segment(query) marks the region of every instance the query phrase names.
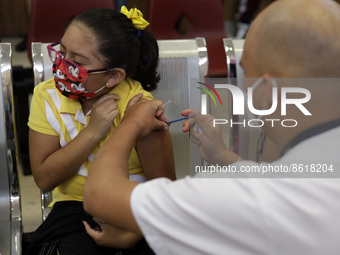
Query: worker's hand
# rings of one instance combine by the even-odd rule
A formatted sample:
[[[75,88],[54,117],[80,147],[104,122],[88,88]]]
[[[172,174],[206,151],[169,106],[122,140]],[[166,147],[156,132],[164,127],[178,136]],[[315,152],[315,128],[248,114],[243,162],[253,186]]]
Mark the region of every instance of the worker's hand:
[[[190,131],[190,140],[197,144],[201,155],[204,160],[212,164],[227,165],[236,161],[239,160],[239,156],[232,152],[225,146],[220,129],[217,124],[214,127],[214,117],[210,115],[201,115],[200,110],[191,110],[187,109],[189,110],[185,110],[180,113],[184,116],[192,115],[192,117],[184,122],[183,127],[183,132],[187,132]]]
[[[183,126],[183,132],[185,133],[189,131],[190,131],[190,119],[188,119],[184,121]],[[191,110],[190,109],[185,109],[187,110],[183,110],[181,113],[182,116],[186,116],[184,117],[190,116],[191,112]]]
[[[151,100],[145,99],[141,99],[143,98],[143,94],[141,93],[137,95],[136,95],[130,99],[129,103],[128,104],[126,110],[127,110],[133,105],[138,102],[149,101]],[[165,122],[170,121],[163,115],[164,111],[164,107],[162,105],[155,114],[156,118]]]
[[[97,139],[101,140],[107,133],[114,120],[118,114],[117,106],[116,102],[120,97],[117,95],[102,95],[93,105],[91,111],[91,117],[89,123],[86,128],[87,130],[96,135]]]
[[[132,248],[136,243],[142,239],[142,236],[138,234],[132,232],[126,231],[122,229],[106,223],[98,219],[94,219],[100,227],[101,230],[96,230],[91,228],[87,222],[83,221],[86,231],[97,244],[97,245],[102,246],[121,249],[125,249]]]

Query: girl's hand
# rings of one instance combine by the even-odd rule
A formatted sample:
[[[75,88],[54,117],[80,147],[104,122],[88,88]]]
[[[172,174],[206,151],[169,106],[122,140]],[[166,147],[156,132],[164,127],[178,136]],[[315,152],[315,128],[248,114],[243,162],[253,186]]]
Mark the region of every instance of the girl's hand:
[[[108,95],[106,94],[101,97],[93,104],[91,112],[91,117],[88,125],[86,130],[91,130],[92,133],[96,135],[97,139],[100,140],[106,135],[115,118],[118,114],[117,106],[116,102],[120,97],[117,95]]]
[[[132,232],[126,231],[122,229],[106,223],[98,219],[94,219],[100,226],[101,230],[96,230],[91,228],[87,222],[83,221],[86,231],[97,244],[97,245],[102,246],[109,247],[113,248],[126,249],[133,247],[136,243],[142,239],[142,236],[138,234]]]

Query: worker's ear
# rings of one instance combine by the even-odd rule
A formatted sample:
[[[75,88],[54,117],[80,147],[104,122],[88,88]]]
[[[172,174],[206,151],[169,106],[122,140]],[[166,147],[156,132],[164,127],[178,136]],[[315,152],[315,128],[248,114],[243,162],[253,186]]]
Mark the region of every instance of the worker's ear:
[[[125,79],[126,75],[126,73],[124,69],[120,68],[115,68],[114,70],[110,71],[109,75],[109,79],[107,80],[106,87],[111,88],[112,88],[118,84],[123,80]]]
[[[262,109],[270,109],[275,101],[277,105],[277,85],[275,79],[270,75],[266,73],[262,76],[263,80],[262,89]]]

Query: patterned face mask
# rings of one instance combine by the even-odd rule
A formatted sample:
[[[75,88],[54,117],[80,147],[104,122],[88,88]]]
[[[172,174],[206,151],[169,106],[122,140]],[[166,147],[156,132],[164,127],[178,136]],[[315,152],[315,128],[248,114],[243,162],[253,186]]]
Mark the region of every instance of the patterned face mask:
[[[87,79],[89,74],[94,74],[106,72],[114,70],[114,68],[108,68],[93,70],[88,70],[76,64],[69,60],[63,58],[63,57],[54,47],[60,43],[54,43],[47,47],[50,59],[53,63],[53,72],[56,88],[65,96],[74,99],[84,99],[93,97],[97,95],[100,91],[106,87],[106,85],[94,92],[86,90],[85,85]]]

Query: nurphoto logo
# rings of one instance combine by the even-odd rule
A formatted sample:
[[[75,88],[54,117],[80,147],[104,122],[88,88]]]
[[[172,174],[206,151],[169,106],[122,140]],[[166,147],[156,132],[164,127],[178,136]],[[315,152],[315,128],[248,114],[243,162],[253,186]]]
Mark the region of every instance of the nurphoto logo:
[[[311,97],[310,91],[304,88],[296,87],[281,87],[280,91],[281,101],[280,106],[278,104],[278,97],[279,95],[278,88],[273,86],[272,91],[272,104],[270,109],[255,109],[253,102],[253,91],[256,86],[249,87],[246,93],[240,88],[231,84],[215,84],[213,87],[203,83],[199,83],[211,89],[220,101],[222,107],[222,102],[220,96],[215,89],[222,89],[227,93],[231,93],[232,107],[232,115],[244,116],[249,118],[236,122],[231,119],[215,119],[213,123],[214,127],[217,125],[225,125],[227,124],[231,126],[238,125],[258,128],[263,126],[267,122],[271,123],[271,126],[280,125],[284,127],[294,127],[298,125],[297,119],[281,119],[265,118],[269,115],[273,113],[280,107],[280,114],[283,117],[287,115],[287,105],[295,105],[304,115],[308,116],[312,115],[304,105],[306,103],[310,101]],[[200,89],[206,92],[206,94],[201,94],[201,111],[204,116],[207,113],[207,93],[213,100],[216,106],[216,101],[212,94],[207,89],[198,87]],[[289,93],[294,93],[295,95],[299,95],[299,98],[289,98]]]

